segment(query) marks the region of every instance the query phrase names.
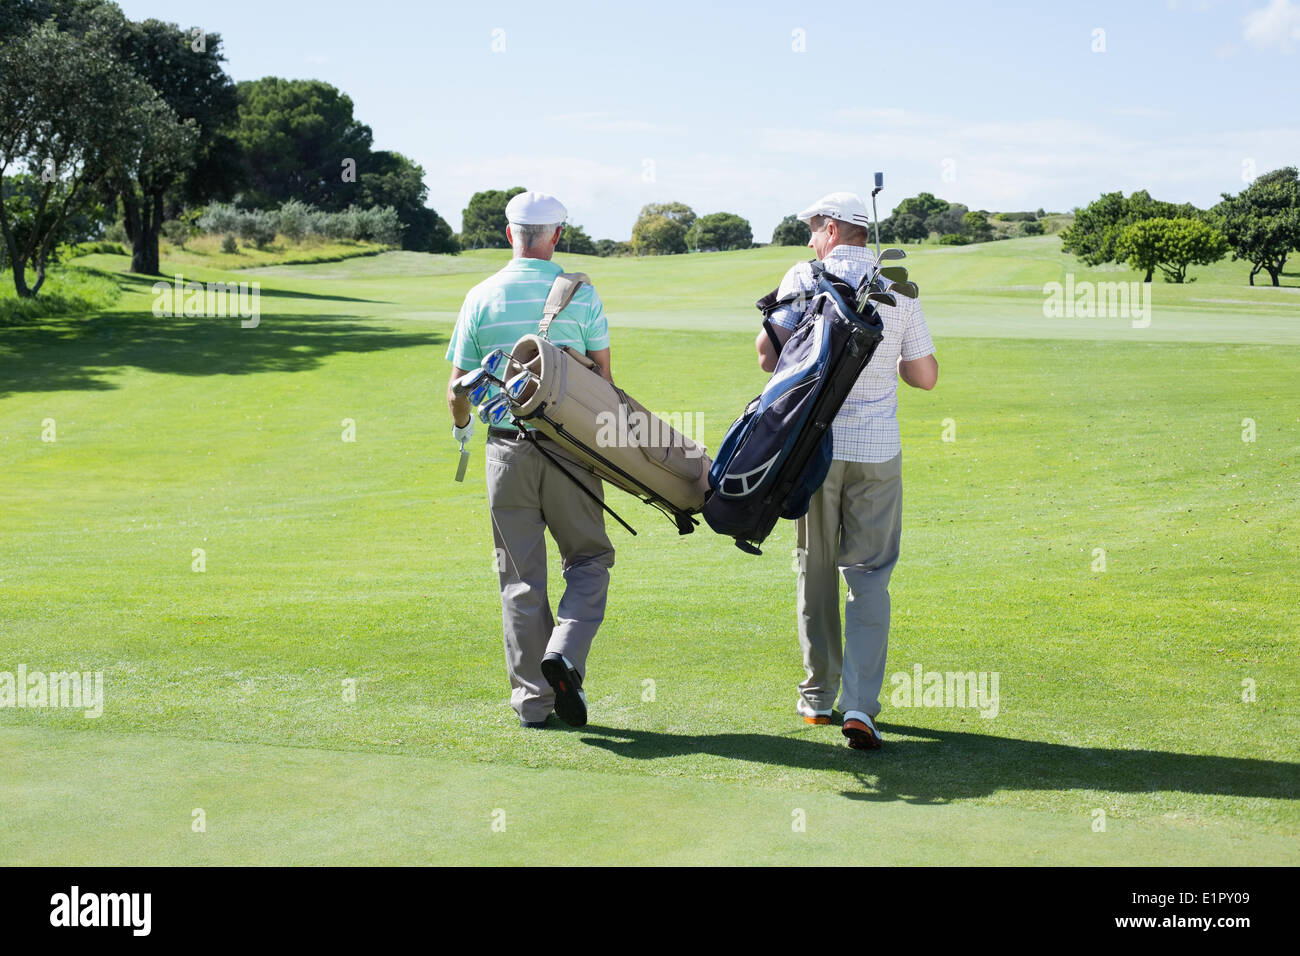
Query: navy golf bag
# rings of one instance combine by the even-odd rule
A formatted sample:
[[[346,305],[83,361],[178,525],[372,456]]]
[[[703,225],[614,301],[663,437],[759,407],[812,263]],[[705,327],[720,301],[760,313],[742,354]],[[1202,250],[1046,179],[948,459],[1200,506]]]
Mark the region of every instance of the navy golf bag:
[[[800,323],[782,348],[767,319],[776,308],[808,297],[803,292],[778,299],[775,290],[756,303],[764,315],[764,325],[779,353],[777,365],[762,393],[752,400],[724,437],[709,473],[710,494],[702,511],[704,519],[715,532],[733,537],[738,548],[750,554],[762,554],[758,546],[770,534],[778,518],[796,519],[806,514],[811,498],[826,478],[833,456],[832,422],[881,341],[884,325],[870,301],[859,312],[854,306],[858,291],[814,261],[811,265],[817,284]]]

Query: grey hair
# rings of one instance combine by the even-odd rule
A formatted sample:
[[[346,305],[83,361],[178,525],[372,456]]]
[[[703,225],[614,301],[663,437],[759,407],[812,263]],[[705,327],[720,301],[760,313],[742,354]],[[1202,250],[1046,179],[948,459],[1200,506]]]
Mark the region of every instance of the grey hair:
[[[549,238],[564,223],[542,224],[528,224],[510,223],[514,244],[520,248],[525,249],[531,248],[540,240]]]

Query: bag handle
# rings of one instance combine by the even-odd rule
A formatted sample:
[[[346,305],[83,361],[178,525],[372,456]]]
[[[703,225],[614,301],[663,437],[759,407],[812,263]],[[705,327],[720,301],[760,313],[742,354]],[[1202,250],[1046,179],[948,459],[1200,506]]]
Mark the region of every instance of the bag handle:
[[[538,328],[538,333],[543,340],[548,340],[549,328],[556,316],[570,304],[582,284],[590,284],[590,278],[584,273],[562,273],[555,278],[544,307],[543,317]]]

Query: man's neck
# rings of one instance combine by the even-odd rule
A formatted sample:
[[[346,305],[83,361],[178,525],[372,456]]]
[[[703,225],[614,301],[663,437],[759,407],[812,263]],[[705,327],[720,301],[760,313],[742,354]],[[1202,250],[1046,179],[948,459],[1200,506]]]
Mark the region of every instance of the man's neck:
[[[544,253],[538,250],[532,249],[526,250],[513,250],[512,259],[534,259],[546,261],[550,261],[553,257],[554,251]]]
[[[865,250],[867,244],[863,243],[838,242],[826,251],[826,256],[831,255],[836,249],[845,248],[856,248]]]

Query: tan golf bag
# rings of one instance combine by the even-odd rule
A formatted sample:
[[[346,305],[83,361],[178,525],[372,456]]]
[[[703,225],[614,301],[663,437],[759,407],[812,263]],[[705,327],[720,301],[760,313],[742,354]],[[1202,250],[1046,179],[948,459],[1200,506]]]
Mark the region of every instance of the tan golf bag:
[[[506,380],[526,370],[536,376],[512,400],[514,415],[546,436],[595,475],[671,515],[681,534],[691,533],[697,523],[690,517],[701,510],[709,488],[708,475],[711,463],[704,446],[681,434],[600,375],[594,361],[574,349],[549,342],[546,336],[552,319],[566,306],[587,276],[580,274],[562,274],[553,287],[538,334],[525,335],[513,347]]]

